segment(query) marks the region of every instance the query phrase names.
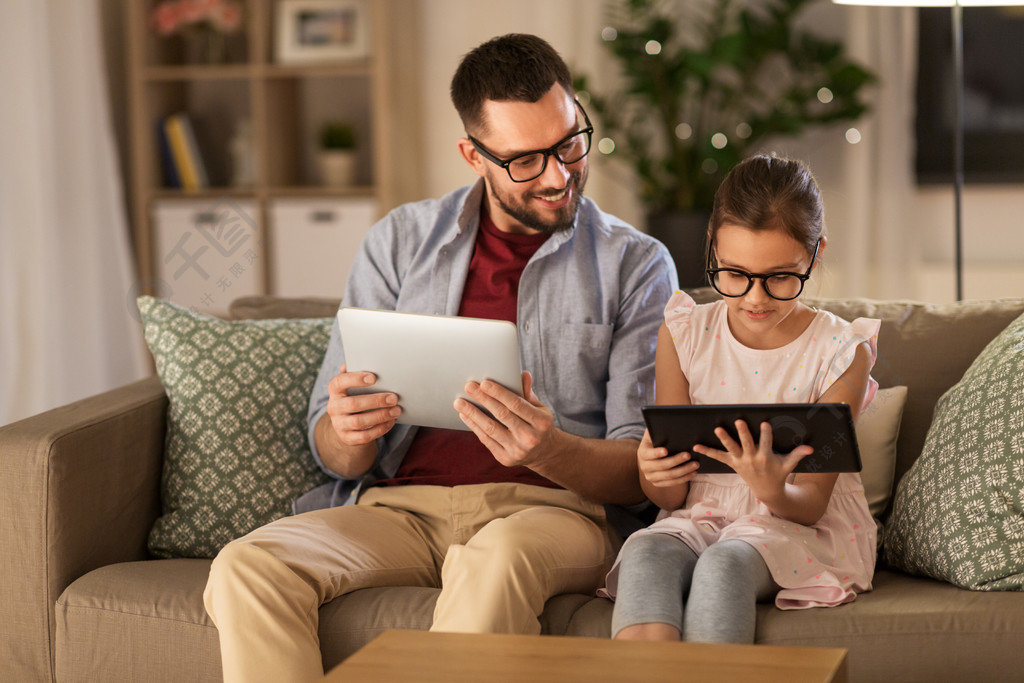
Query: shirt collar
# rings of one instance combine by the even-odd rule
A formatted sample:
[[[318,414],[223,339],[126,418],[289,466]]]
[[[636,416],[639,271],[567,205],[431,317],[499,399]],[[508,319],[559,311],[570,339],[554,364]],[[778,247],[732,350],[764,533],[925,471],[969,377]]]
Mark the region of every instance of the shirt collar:
[[[480,177],[474,185],[470,187],[457,220],[457,229],[460,234],[469,229],[474,230],[479,227],[479,221],[483,198],[486,187],[484,179]],[[542,248],[545,252],[552,251],[570,240],[577,229],[586,200],[581,198],[580,206],[574,219],[573,225],[569,230],[561,231],[551,236]]]

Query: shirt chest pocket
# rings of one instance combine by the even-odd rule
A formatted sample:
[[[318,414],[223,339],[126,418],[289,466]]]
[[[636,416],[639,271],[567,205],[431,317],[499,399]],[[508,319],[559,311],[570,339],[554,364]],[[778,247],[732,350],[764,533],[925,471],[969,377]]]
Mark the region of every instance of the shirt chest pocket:
[[[548,381],[557,382],[555,389],[555,400],[567,399],[569,412],[584,412],[604,409],[610,350],[614,329],[613,325],[589,323],[563,323],[552,330],[552,334],[545,339],[544,363]]]

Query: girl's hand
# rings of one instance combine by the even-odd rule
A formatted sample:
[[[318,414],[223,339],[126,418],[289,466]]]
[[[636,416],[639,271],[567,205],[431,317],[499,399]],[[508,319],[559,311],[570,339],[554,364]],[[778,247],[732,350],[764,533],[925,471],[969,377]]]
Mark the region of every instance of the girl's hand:
[[[667,448],[653,446],[649,432],[645,431],[637,452],[638,467],[642,478],[655,487],[662,488],[676,487],[687,484],[696,476],[699,463],[686,452],[669,455]]]
[[[743,479],[761,501],[777,500],[783,493],[788,477],[802,459],[813,452],[813,448],[807,445],[798,446],[786,455],[777,454],[772,451],[772,429],[767,421],[760,424],[760,438],[756,444],[745,421],[738,419],[735,423],[739,440],[734,440],[724,428],[719,427],[715,431],[725,450],[714,449],[703,445],[694,445],[693,451],[711,457],[732,467]]]

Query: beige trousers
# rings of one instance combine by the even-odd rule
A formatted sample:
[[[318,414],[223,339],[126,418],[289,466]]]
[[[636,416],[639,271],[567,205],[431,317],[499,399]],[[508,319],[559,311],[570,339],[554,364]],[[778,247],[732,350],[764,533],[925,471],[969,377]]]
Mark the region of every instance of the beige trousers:
[[[567,491],[527,485],[503,483],[453,487],[419,486],[370,488],[356,504],[281,519],[228,544],[214,560],[204,596],[205,607],[218,628],[225,681],[317,681],[324,675],[318,639],[318,607],[336,597],[361,588],[387,586],[440,586],[432,630],[467,632],[540,633],[538,617],[549,597],[565,592],[592,592],[600,587],[614,557],[616,536],[607,526],[603,508]]]

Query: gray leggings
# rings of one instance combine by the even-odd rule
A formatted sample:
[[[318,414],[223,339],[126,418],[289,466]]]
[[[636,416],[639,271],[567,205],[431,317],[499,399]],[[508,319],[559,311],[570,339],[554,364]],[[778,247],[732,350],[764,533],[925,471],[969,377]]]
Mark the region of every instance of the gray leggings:
[[[771,598],[779,589],[759,553],[746,542],[734,539],[714,543],[699,556],[677,536],[661,533],[631,536],[622,548],[618,570],[618,581],[612,621],[612,636],[628,626],[646,623],[662,623],[677,627],[684,641],[732,643],[754,643],[757,602]]]

